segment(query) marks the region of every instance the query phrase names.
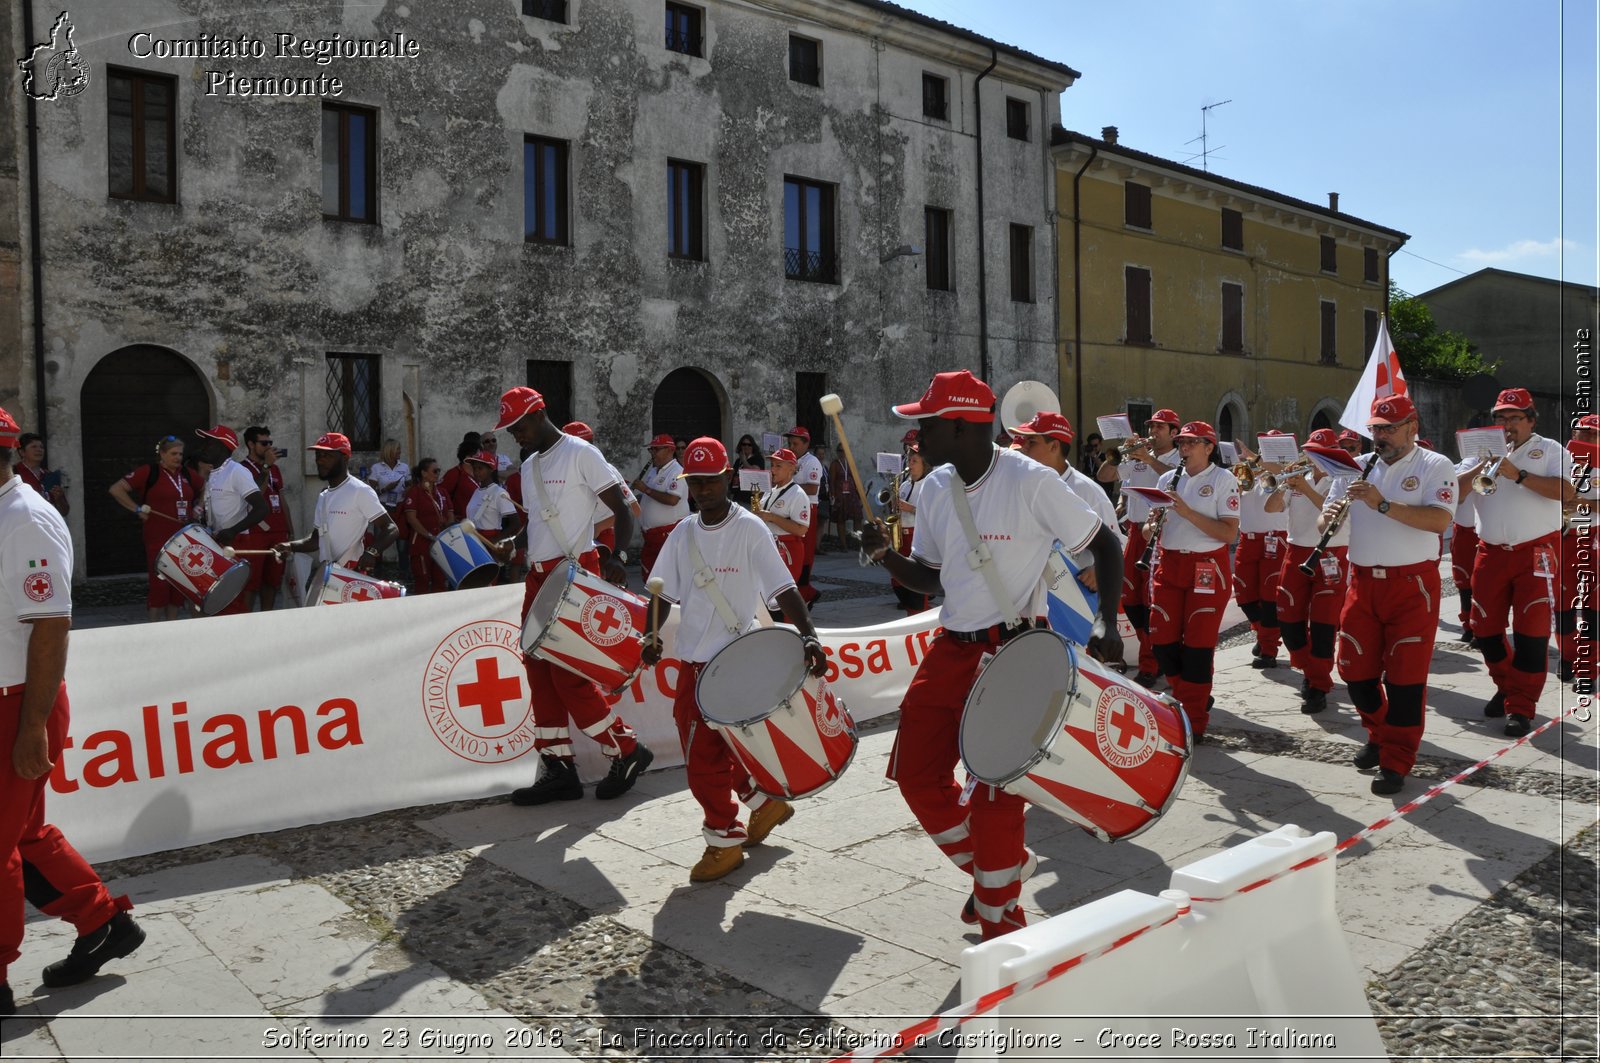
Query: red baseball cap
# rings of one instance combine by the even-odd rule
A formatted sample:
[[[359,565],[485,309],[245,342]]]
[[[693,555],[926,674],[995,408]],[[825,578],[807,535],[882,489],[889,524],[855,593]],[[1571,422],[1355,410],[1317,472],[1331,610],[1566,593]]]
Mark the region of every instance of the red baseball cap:
[[[348,456],[352,453],[351,443],[346,435],[339,433],[329,432],[323,434],[312,444],[306,449],[338,452]]]
[[[209,429],[200,429],[196,431],[198,435],[205,437],[219,440],[227,446],[230,452],[239,449],[238,436],[229,426],[218,424]]]
[[[1217,436],[1215,428],[1208,423],[1201,421],[1192,421],[1184,424],[1179,431],[1177,438],[1192,438],[1217,443]]]
[[[808,443],[812,440],[808,429],[804,426],[797,425],[784,434],[784,438],[798,438],[806,440]]]
[[[1030,421],[1010,430],[1016,435],[1048,437],[1069,445],[1074,439],[1074,431],[1068,419],[1060,413],[1047,411],[1038,411]]]
[[[921,399],[913,403],[897,405],[891,408],[897,416],[907,419],[920,419],[930,417],[954,419],[977,423],[993,423],[995,398],[991,389],[968,370],[935,374]]]
[[[1322,428],[1312,432],[1306,444],[1323,447],[1338,447],[1338,437],[1331,428]]]
[[[1360,443],[1364,440],[1358,433],[1350,429],[1346,429],[1338,434],[1336,442],[1341,443],[1349,441]]]
[[[1400,394],[1374,399],[1368,421],[1368,426],[1379,425],[1395,425],[1404,423],[1418,416],[1416,408],[1408,396]]]
[[[695,476],[716,476],[728,471],[728,461],[725,446],[718,440],[711,437],[699,437],[689,443],[684,456],[684,471],[680,474],[680,478]]]
[[[1497,412],[1503,409],[1525,410],[1534,406],[1534,402],[1530,392],[1524,388],[1509,388],[1501,390],[1491,412]]]
[[[1417,445],[1424,449],[1431,450],[1435,449],[1432,443],[1426,439],[1420,438],[1417,439]]]
[[[1290,435],[1290,433],[1275,429],[1269,429],[1260,434],[1269,437],[1282,437]]]
[[[657,435],[646,444],[646,449],[654,449],[663,447],[676,448],[676,443],[673,437],[667,433],[662,433]]]
[[[498,464],[497,456],[487,451],[480,451],[465,458],[466,461],[473,462],[487,466],[491,468],[496,468]]]
[[[499,419],[494,427],[496,431],[508,428],[530,414],[544,409],[545,401],[540,393],[529,387],[523,386],[510,389],[501,396],[499,408]]]
[[[779,448],[768,456],[770,461],[797,464],[798,460],[795,454],[789,448]]]
[[[562,431],[566,434],[575,436],[586,441],[592,442],[594,438],[594,433],[591,427],[580,421],[573,421],[562,427]]]
[[[903,446],[910,446],[918,444],[920,440],[920,430],[914,428],[908,430],[902,437],[900,441]]]
[[[1178,428],[1182,423],[1176,412],[1170,409],[1163,408],[1158,410],[1151,416],[1147,420],[1147,424],[1154,422],[1165,423]]]
[[[1582,417],[1576,422],[1575,429],[1582,430],[1600,431],[1600,414],[1590,414]]]
[[[20,429],[13,417],[5,409],[0,409],[0,446],[14,447],[20,436]]]

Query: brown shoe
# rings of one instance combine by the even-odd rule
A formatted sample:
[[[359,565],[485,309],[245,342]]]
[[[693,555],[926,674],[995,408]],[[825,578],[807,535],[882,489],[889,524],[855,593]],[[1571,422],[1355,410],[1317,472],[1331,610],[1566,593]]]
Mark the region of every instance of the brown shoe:
[[[745,855],[741,846],[708,846],[702,857],[690,871],[690,882],[707,882],[719,879],[738,869],[744,863]]]
[[[769,798],[767,802],[754,811],[750,817],[747,840],[742,844],[746,848],[753,847],[761,844],[773,829],[791,819],[794,813],[793,806],[780,799]]]

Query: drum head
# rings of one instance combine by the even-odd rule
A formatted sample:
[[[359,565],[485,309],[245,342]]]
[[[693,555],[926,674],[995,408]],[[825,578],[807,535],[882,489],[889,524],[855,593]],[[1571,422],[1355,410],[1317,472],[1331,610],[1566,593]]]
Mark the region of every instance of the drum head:
[[[307,606],[312,606],[320,604],[320,600],[331,566],[331,562],[321,562],[313,565],[308,575],[302,605]]]
[[[563,568],[550,574],[544,582],[529,609],[528,622],[542,631],[548,626],[570,589],[577,567],[570,562]]]
[[[960,751],[968,773],[986,784],[1000,786],[1018,777],[1041,758],[1060,731],[1077,681],[1075,657],[1069,642],[1050,630],[1038,629],[1021,634],[1005,644],[984,669],[971,689],[963,713],[960,732]]]
[[[206,595],[201,611],[204,616],[213,616],[231,604],[244,592],[250,576],[250,566],[245,562],[239,561],[230,566],[219,578]]]
[[[802,638],[794,630],[773,627],[755,630],[739,637],[716,654],[700,673],[696,692],[700,710],[707,719],[717,723],[732,726],[763,719],[788,701],[803,683],[806,672]]]

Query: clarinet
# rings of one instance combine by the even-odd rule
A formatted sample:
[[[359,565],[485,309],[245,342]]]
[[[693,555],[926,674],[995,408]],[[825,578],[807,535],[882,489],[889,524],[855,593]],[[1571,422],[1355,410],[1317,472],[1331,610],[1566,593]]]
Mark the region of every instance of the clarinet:
[[[1315,578],[1319,561],[1332,537],[1338,532],[1344,521],[1351,503],[1348,495],[1337,503],[1317,544],[1307,558],[1299,567],[1305,575]],[[1375,452],[1372,458],[1363,469],[1356,482],[1365,482],[1379,460],[1378,456]]]
[[[1156,546],[1170,506],[1166,506],[1157,510],[1153,529],[1144,551],[1136,563],[1136,568],[1141,571],[1149,571],[1152,565]],[[1180,460],[1173,482],[1168,490],[1168,494],[1176,494],[1185,470]]]

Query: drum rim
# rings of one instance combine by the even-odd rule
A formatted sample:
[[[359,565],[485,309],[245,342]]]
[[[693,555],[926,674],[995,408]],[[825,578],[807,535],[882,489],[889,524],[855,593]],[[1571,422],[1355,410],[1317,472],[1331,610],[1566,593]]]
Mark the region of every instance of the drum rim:
[[[532,658],[537,650],[544,642],[555,625],[551,623],[576,581],[575,573],[578,568],[577,562],[568,558],[565,569],[565,582],[556,598],[556,608],[551,611],[548,619],[541,622],[538,635],[531,641],[523,640],[522,650],[525,657]],[[540,598],[544,594],[545,587],[541,586],[540,591],[529,604],[527,613],[524,619],[524,630],[533,617]],[[551,582],[547,578],[546,586]]]
[[[775,713],[780,705],[787,705],[804,686],[807,679],[812,678],[803,665],[804,659],[803,639],[797,630],[786,625],[775,625],[771,627],[757,627],[736,637],[714,655],[700,670],[695,680],[695,702],[697,711],[709,723],[714,723],[723,727],[745,727],[766,720]],[[792,634],[802,645],[802,668],[800,681],[787,693],[779,703],[770,707],[760,714],[737,721],[728,721],[709,717],[702,705],[701,688],[711,667],[722,654],[747,637],[761,635],[768,632],[784,632]],[[824,681],[826,677],[814,677]]]
[[[404,585],[394,581],[381,580],[363,573],[358,569],[345,566],[332,561],[322,561],[314,565],[308,577],[305,597],[302,603],[304,607],[313,607],[325,604],[346,604],[344,603],[324,603],[320,601],[322,589],[327,586],[327,577],[333,568],[362,577],[363,582],[376,585],[396,588],[399,592],[394,598],[403,598],[407,596],[407,591]],[[311,589],[314,582],[318,589],[316,600],[312,600]],[[317,582],[319,575],[322,581]],[[385,600],[381,597],[375,600]]]
[[[234,563],[230,565],[214,583],[200,607],[201,615],[209,617],[216,615],[236,601],[240,595],[245,594],[245,588],[242,584],[237,592],[213,607],[210,602],[215,595],[236,572],[241,573],[242,582],[249,582],[249,565],[245,562],[234,559]]]
[[[172,541],[192,528],[197,528],[204,532],[212,542],[216,542],[215,537],[207,526],[197,521],[189,521],[181,526],[164,541],[160,552],[165,553],[167,547]]]
[[[985,785],[1002,788],[1027,774],[1031,768],[1047,757],[1063,732],[1062,724],[1069,710],[1078,687],[1077,653],[1073,643],[1058,632],[1048,628],[1034,628],[1013,638],[1004,644],[985,667],[984,672],[1009,649],[1035,633],[1051,635],[1066,648],[1071,669],[1071,681],[1058,708],[1049,741],[1041,748],[1036,748],[1031,756],[1014,772],[1001,781],[993,781],[978,774],[971,769],[965,753],[965,724],[973,693],[971,689],[963,706],[958,732],[958,746],[963,767],[972,778]],[[982,676],[981,671],[974,682],[974,688]]]

